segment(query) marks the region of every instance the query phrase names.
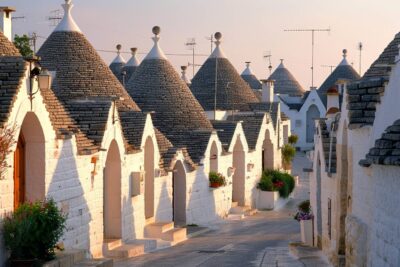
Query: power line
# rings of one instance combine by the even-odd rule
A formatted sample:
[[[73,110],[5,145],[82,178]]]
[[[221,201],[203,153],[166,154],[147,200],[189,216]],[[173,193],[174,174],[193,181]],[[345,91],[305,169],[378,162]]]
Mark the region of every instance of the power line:
[[[193,56],[193,54],[181,53],[164,53],[165,55],[172,56]],[[107,50],[101,49],[97,49],[95,50],[99,52],[110,53],[115,53],[115,50]],[[210,55],[206,54],[195,54],[195,56],[200,57],[207,57]],[[131,54],[131,52],[126,51],[122,51],[119,53],[124,54]],[[141,52],[136,54],[146,55],[149,53]]]

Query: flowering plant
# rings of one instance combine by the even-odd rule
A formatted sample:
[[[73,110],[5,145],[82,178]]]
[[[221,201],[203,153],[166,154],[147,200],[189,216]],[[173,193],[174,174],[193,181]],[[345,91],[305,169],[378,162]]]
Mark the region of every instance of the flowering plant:
[[[209,180],[210,184],[215,184],[219,186],[225,186],[226,184],[226,178],[220,173],[216,173],[218,172],[211,171],[209,174]]]
[[[294,219],[298,221],[307,220],[311,220],[315,217],[314,216],[312,213],[310,202],[309,200],[305,200],[298,205],[298,211],[294,217]]]

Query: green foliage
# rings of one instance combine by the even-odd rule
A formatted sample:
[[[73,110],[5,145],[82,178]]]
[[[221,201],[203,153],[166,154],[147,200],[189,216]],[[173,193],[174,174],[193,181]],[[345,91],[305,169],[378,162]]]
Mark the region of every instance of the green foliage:
[[[30,46],[29,41],[30,43],[30,38],[25,34],[21,36],[17,35],[15,35],[14,40],[14,44],[20,52],[23,57],[29,57],[33,56],[33,52]]]
[[[288,140],[289,144],[294,145],[298,142],[298,136],[294,134],[290,136],[289,135]]]
[[[310,200],[304,200],[306,201],[302,201],[298,206],[299,211],[306,213],[310,213],[311,211],[311,209]]]
[[[26,203],[22,205],[13,213],[4,219],[4,239],[6,248],[11,252],[11,259],[17,259],[24,260],[28,259],[49,260],[53,259],[55,255],[54,250],[58,241],[64,232],[65,226],[66,216],[62,214],[53,200],[48,200],[32,203]]]
[[[296,150],[293,146],[289,144],[285,144],[282,149],[281,151],[282,155],[282,160],[283,164],[287,165],[291,165],[290,164],[295,156],[296,152]]]
[[[209,173],[209,182],[212,183],[216,183],[220,185],[221,187],[222,185],[225,186],[226,184],[226,180],[224,176],[220,173],[214,172],[216,171],[212,171],[210,172]]]
[[[285,172],[282,172],[278,170],[265,170],[262,175],[261,179],[257,186],[260,190],[265,191],[279,191],[280,197],[287,198],[293,191],[295,187],[295,181],[294,177],[289,174]]]

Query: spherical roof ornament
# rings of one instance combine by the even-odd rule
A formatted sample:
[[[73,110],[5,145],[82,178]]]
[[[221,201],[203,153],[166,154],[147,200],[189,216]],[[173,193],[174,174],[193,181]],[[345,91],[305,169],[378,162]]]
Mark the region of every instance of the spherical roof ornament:
[[[152,29],[152,33],[157,36],[159,35],[161,30],[159,26],[154,26]]]
[[[119,54],[120,56],[120,51],[122,47],[122,45],[121,44],[117,44],[116,47],[118,56]]]
[[[188,70],[187,69],[187,67],[188,66],[185,65],[181,66],[181,70],[184,71]]]
[[[223,37],[222,36],[221,32],[216,32],[214,35],[214,36],[217,41],[221,41],[219,40]]]
[[[342,50],[343,54],[343,58],[346,58],[347,54],[347,49],[344,49]]]
[[[137,49],[138,48],[134,47],[130,49],[131,51],[132,56],[135,56],[137,51]]]

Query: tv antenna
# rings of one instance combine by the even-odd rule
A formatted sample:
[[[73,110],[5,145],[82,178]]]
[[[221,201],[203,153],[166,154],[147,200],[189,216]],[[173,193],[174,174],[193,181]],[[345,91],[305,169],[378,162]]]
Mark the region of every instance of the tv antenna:
[[[359,74],[361,77],[362,65],[362,55],[363,43],[361,42],[358,43],[359,57]]]
[[[50,17],[49,15],[46,19],[50,22],[50,26],[53,27],[57,26],[58,24],[62,19],[62,17],[60,9],[58,9],[50,11]]]
[[[195,68],[196,67],[195,60],[195,49],[197,42],[196,44],[195,38],[189,38],[185,44],[186,47],[190,50],[192,50],[192,62],[191,66],[192,65],[193,76],[194,78]]]
[[[269,73],[271,76],[272,72],[272,67],[271,60],[272,54],[271,56],[271,51],[268,51],[264,52],[263,58],[267,60],[268,60],[268,65]]]
[[[210,41],[210,54],[212,54],[213,50],[214,37],[212,33],[210,36],[211,37],[205,37],[206,39]]]
[[[330,72],[332,73],[334,68],[337,66],[335,65],[321,65],[321,67],[326,68],[330,68]]]
[[[37,35],[37,33],[35,32],[31,32],[33,33],[29,33],[29,42],[31,47],[32,45],[34,54],[36,54],[36,46],[37,40],[38,38],[45,39],[46,39],[45,37]]]
[[[316,32],[326,32],[330,33],[331,29],[330,28],[324,29],[319,29],[315,28],[309,29],[302,28],[304,29],[286,29],[283,31],[288,32],[311,32],[312,49],[311,62],[312,63],[311,68],[311,87],[314,87],[314,36]]]

